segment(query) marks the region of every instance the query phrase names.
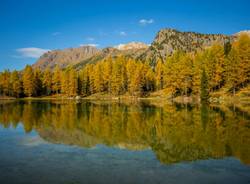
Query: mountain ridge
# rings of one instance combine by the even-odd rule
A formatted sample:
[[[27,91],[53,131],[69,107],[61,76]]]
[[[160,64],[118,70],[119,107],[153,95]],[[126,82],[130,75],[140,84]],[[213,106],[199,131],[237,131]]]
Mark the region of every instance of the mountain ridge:
[[[99,52],[100,52],[97,48],[90,46],[81,46],[83,47],[73,48],[69,48],[61,50],[53,50],[46,53],[41,56],[37,61],[37,62],[32,65],[33,68],[39,68],[43,70],[48,67],[51,69],[53,69],[57,64],[60,68],[64,68],[68,66],[69,65],[73,65],[85,59],[87,59],[96,54]]]
[[[156,35],[153,41],[150,45],[140,42],[130,42],[126,44],[122,44],[112,47],[108,47],[101,49],[91,46],[84,46],[76,48],[72,48],[61,50],[53,50],[46,53],[39,58],[36,63],[32,64],[33,68],[39,68],[43,70],[48,67],[52,69],[57,65],[63,69],[69,65],[73,65],[73,67],[79,69],[87,64],[95,63],[104,59],[108,57],[116,57],[120,55],[138,60],[144,61],[149,60],[153,66],[158,59],[164,60],[176,51],[191,52],[195,52],[206,48],[211,46],[216,43],[223,44],[227,42],[231,42],[237,38],[237,36],[244,32],[249,33],[249,31],[242,31],[232,35],[218,34],[206,34],[195,32],[189,31],[185,32],[170,28],[166,28],[160,30]]]

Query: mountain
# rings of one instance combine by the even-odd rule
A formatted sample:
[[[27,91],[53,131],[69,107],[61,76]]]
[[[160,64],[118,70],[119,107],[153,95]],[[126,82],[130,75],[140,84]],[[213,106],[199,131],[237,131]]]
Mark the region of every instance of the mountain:
[[[47,67],[49,67],[52,69],[57,65],[62,68],[64,68],[69,65],[74,65],[79,62],[83,60],[87,59],[100,52],[97,48],[90,46],[81,46],[83,47],[75,48],[70,48],[62,50],[56,50],[50,51],[44,54],[39,58],[37,62],[32,65],[35,68],[39,68],[43,70]]]
[[[91,63],[95,63],[104,59],[108,57],[116,57],[120,55],[122,55],[126,57],[134,58],[138,58],[148,47],[149,46],[145,44],[140,42],[130,42],[132,43],[125,44],[121,44],[116,47],[109,47],[102,49],[98,49],[95,47],[89,46],[85,46],[77,48],[71,48],[62,50],[58,50],[50,51],[42,55],[34,65],[33,63],[33,68],[39,68],[43,70],[49,66],[52,70],[57,64],[60,68],[64,68],[70,65],[74,66],[74,68],[79,69],[85,65]]]
[[[243,30],[245,31],[241,31],[233,35],[238,36],[242,34],[246,34],[250,36],[250,30]]]
[[[139,59],[144,60],[151,60],[151,62],[155,62],[158,58],[159,59],[165,60],[167,56],[171,55],[173,52],[177,50],[187,52],[192,52],[203,49],[209,47],[215,43],[224,44],[225,42],[229,42],[233,41],[234,37],[235,36],[229,36],[221,34],[204,34],[193,32],[183,32],[173,29],[163,29],[159,31],[151,45],[140,57]]]
[[[113,58],[117,57],[121,55],[125,57],[130,58],[137,59],[140,55],[144,53],[148,47],[146,44],[137,42],[130,42],[132,43],[125,44],[121,44],[115,47],[108,47],[101,50],[96,54],[89,58],[83,60],[77,63],[73,68],[80,69],[87,64],[93,63],[91,64],[93,64],[104,59],[109,57]]]
[[[131,42],[127,44],[121,44],[114,47],[109,47],[102,49],[98,49],[94,47],[89,46],[85,46],[77,48],[73,48],[62,50],[58,50],[50,51],[41,56],[38,60],[33,66],[35,68],[45,69],[48,65],[52,69],[58,64],[62,69],[69,65],[73,65],[74,68],[79,69],[87,64],[91,63],[95,63],[104,59],[108,57],[116,57],[122,55],[126,57],[144,61],[146,60],[150,61],[152,65],[155,65],[156,60],[159,59],[165,60],[167,56],[171,55],[174,51],[195,52],[209,47],[215,43],[223,44],[227,42],[232,42],[241,32],[237,34],[233,35],[213,34],[204,34],[193,32],[183,32],[173,29],[161,29],[157,34],[155,38],[150,46],[140,42]]]
[[[147,49],[149,46],[144,43],[140,42],[131,42],[127,44],[120,44],[115,47],[116,48],[119,50],[125,50],[140,49]]]

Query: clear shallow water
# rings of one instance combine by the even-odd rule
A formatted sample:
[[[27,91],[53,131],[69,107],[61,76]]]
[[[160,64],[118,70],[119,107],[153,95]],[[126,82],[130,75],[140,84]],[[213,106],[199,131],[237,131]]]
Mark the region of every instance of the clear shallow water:
[[[214,183],[250,183],[250,117],[246,107],[218,107],[174,105],[155,106],[147,103],[141,103],[130,105],[113,103],[87,102],[78,103],[66,102],[41,102],[32,101],[28,102],[0,102],[0,183],[63,183],[67,184],[80,183]]]

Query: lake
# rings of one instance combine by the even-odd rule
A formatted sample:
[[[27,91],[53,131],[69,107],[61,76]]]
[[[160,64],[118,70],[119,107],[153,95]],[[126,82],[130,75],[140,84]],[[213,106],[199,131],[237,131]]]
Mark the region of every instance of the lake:
[[[26,101],[0,101],[0,184],[40,184],[44,183],[65,184],[92,183],[96,184],[129,183],[133,184],[190,183],[250,183],[250,106],[230,106],[178,104],[156,104],[144,101],[131,104],[127,103],[90,101]]]

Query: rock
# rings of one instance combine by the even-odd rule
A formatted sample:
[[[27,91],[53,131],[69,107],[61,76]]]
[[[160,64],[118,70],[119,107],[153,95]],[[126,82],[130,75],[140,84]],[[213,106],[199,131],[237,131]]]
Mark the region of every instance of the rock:
[[[80,100],[82,98],[80,96],[76,96],[75,98],[76,100]]]

